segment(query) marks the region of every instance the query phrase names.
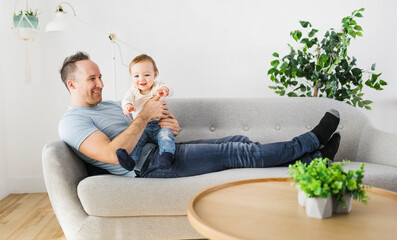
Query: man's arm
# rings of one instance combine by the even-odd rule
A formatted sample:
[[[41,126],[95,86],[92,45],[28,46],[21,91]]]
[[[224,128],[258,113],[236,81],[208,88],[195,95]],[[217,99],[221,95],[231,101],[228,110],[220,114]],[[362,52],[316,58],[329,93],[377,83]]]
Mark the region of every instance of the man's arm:
[[[135,147],[145,129],[147,123],[153,119],[164,118],[169,114],[167,104],[163,101],[158,101],[159,97],[157,96],[146,103],[143,109],[127,128],[115,138],[111,141],[105,134],[100,131],[96,131],[86,138],[81,144],[79,148],[79,151],[88,157],[103,162],[113,164],[119,164],[116,154],[116,150],[123,147],[129,153],[131,153]]]

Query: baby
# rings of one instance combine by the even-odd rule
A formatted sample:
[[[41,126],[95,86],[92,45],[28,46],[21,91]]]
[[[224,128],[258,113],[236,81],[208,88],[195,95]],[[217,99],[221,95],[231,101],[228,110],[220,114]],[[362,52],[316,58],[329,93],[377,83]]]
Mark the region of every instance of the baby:
[[[122,101],[123,114],[130,116],[131,111],[134,119],[141,110],[142,110],[145,103],[155,96],[166,97],[169,95],[169,88],[166,86],[161,84],[155,80],[158,75],[158,70],[155,62],[150,56],[143,54],[134,58],[128,67],[133,80],[132,86],[125,95]],[[120,165],[130,171],[135,167],[135,163],[139,158],[143,146],[148,142],[157,143],[159,147],[160,159],[157,165],[158,168],[165,169],[170,168],[174,162],[175,144],[174,139],[174,135],[169,128],[162,128],[157,124],[159,120],[155,120],[148,123],[143,134],[131,154],[130,156],[125,149],[118,149],[116,152]]]

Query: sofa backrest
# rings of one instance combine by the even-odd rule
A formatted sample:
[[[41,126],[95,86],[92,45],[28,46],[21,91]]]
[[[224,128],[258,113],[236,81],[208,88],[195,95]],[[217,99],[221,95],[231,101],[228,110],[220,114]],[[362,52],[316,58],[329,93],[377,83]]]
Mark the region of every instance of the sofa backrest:
[[[331,99],[325,98],[309,98],[266,97],[262,98],[220,98],[198,99],[169,98],[167,101],[170,112],[174,114],[179,122],[182,129],[180,135],[176,138],[176,142],[180,142],[208,138],[216,138],[231,135],[244,135],[249,137],[253,141],[258,141],[262,143],[266,143],[291,140],[294,137],[312,129],[320,120],[327,110],[334,108],[339,111],[341,116],[341,122],[338,129],[342,136],[341,145],[335,160],[340,160],[347,159],[352,161],[356,160],[358,145],[362,129],[369,123],[368,118],[359,110],[345,103]]]

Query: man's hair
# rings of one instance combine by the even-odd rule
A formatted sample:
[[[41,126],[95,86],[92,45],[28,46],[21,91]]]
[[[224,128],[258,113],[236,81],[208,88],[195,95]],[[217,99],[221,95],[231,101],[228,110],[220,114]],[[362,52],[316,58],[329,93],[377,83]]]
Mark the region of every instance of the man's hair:
[[[85,60],[89,60],[90,58],[88,54],[80,51],[66,58],[65,59],[62,66],[60,70],[61,78],[67,89],[69,90],[68,86],[67,85],[67,81],[70,79],[74,80],[74,74],[77,68],[76,64],[74,64],[78,61]]]
[[[149,56],[145,54],[141,54],[133,59],[129,65],[129,70],[131,75],[131,70],[132,66],[140,62],[148,61],[152,63],[154,70],[155,74],[158,75],[159,73],[158,69],[154,60]]]

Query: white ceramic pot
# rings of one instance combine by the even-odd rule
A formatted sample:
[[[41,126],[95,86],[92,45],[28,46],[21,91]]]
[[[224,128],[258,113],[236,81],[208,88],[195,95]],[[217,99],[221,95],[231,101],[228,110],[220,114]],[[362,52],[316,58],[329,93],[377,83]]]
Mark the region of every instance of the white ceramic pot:
[[[298,202],[300,206],[301,204],[301,206],[305,207],[306,203],[306,198],[307,200],[306,194],[305,192],[299,189],[298,190]]]
[[[324,199],[319,197],[307,198],[306,201],[306,213],[309,217],[321,219],[326,218],[328,218],[332,216],[332,197],[330,196]]]
[[[333,213],[350,213],[352,206],[352,195],[349,193],[345,193],[343,199],[346,204],[346,205],[345,209],[342,204],[335,198],[333,197],[332,201],[333,203]]]

